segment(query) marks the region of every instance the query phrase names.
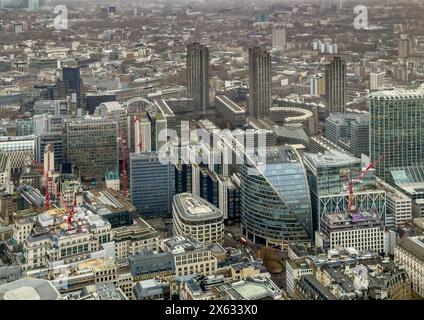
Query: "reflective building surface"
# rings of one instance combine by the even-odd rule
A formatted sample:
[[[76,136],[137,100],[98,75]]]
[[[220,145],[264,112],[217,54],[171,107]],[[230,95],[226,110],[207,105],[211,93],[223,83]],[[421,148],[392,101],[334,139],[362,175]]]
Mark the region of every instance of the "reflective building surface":
[[[266,164],[262,164],[246,156],[246,163],[242,168],[241,191],[241,217],[243,232],[251,241],[262,244],[275,243],[280,244],[284,241],[301,241],[310,238],[312,228],[311,223],[311,203],[305,170],[298,154],[292,147],[285,146],[268,151],[266,158]]]

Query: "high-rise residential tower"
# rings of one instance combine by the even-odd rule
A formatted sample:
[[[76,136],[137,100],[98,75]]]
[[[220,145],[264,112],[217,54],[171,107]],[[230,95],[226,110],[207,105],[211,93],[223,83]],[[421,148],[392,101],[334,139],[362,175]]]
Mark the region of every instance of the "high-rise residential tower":
[[[346,105],[346,64],[344,60],[340,57],[335,56],[325,69],[325,78],[326,100],[326,105],[329,113],[338,112],[344,112]]]
[[[377,176],[389,182],[390,180],[390,171],[392,168],[419,165],[424,163],[424,128],[423,124],[424,116],[424,91],[410,90],[392,90],[372,93],[369,97],[370,125],[370,160],[375,161],[381,157],[380,161],[376,168]]]
[[[195,108],[198,111],[205,113],[209,106],[209,51],[208,47],[199,43],[194,43],[187,46],[187,90],[188,96],[194,98]]]
[[[249,50],[249,116],[260,119],[261,118],[269,118],[270,109],[272,105],[271,84],[271,60],[270,53],[266,50],[260,47],[251,47]]]

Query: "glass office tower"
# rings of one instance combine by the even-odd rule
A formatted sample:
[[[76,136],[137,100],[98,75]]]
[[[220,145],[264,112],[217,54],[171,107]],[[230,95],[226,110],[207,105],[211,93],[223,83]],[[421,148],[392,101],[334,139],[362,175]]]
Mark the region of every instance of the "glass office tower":
[[[390,181],[390,169],[396,167],[410,166],[422,164],[424,160],[424,128],[423,124],[424,116],[424,91],[410,90],[391,90],[372,93],[369,98],[370,122],[370,157],[372,162],[382,157],[376,168],[376,175],[386,181]]]
[[[298,154],[293,147],[286,146],[267,151],[266,164],[261,164],[245,155],[246,162],[241,169],[241,218],[243,233],[247,238],[255,243],[264,244],[274,243],[281,244],[285,241],[303,241],[309,239],[312,233],[311,212],[311,203],[305,170]]]

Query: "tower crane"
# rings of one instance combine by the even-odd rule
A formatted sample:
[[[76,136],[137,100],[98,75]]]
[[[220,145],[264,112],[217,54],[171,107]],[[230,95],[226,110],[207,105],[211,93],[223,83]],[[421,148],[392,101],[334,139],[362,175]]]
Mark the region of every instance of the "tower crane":
[[[348,205],[348,211],[352,213],[356,211],[355,198],[354,188],[361,180],[371,169],[375,169],[375,168],[380,161],[381,161],[383,157],[381,156],[380,158],[370,164],[355,177],[355,179],[351,180],[350,180],[348,175],[346,173],[345,177],[345,181],[348,189],[349,194]]]

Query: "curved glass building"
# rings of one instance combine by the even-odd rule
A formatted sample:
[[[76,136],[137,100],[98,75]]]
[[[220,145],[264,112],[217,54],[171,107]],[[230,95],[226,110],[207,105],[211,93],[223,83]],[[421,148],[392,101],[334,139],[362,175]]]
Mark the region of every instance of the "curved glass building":
[[[268,151],[266,157],[266,163],[262,164],[247,156],[241,172],[241,218],[243,233],[248,239],[255,243],[268,245],[270,243],[281,244],[285,241],[302,241],[310,239],[312,235],[311,210],[311,202],[305,169],[299,155],[295,149],[289,146],[275,148]]]

